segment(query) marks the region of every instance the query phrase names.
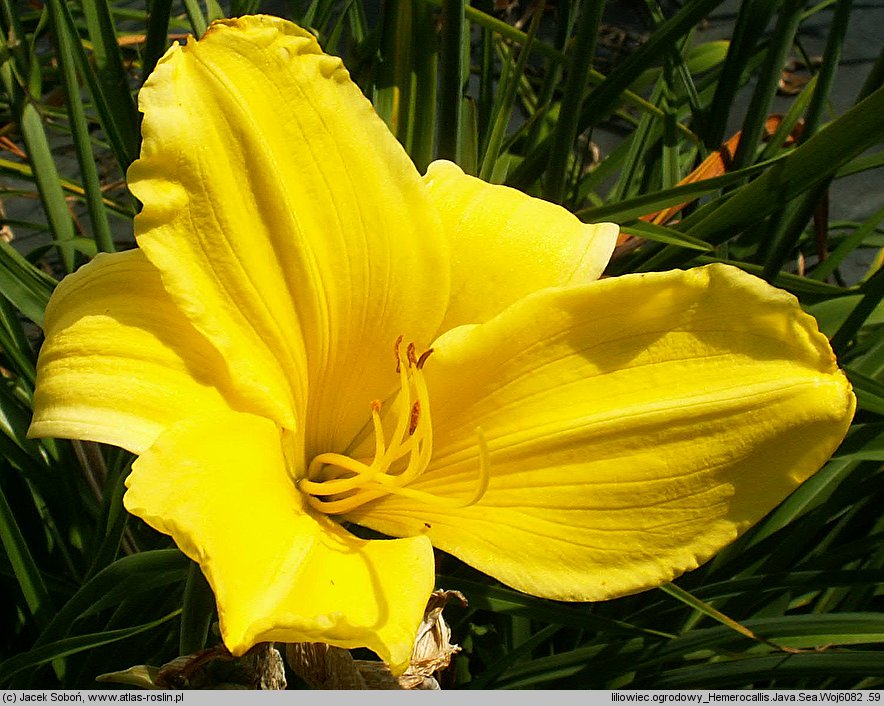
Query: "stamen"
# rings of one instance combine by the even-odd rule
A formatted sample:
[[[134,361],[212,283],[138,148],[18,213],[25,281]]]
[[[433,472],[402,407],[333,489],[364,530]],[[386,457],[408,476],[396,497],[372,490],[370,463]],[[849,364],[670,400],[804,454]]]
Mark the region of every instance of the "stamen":
[[[407,487],[428,469],[432,457],[433,435],[428,392],[422,369],[434,349],[429,349],[417,357],[415,343],[409,343],[403,357],[401,349],[403,336],[398,336],[394,346],[401,391],[393,409],[396,419],[393,434],[388,440],[383,431],[380,401],[374,400],[369,404],[375,442],[373,458],[356,458],[336,453],[322,453],[312,458],[305,475],[298,483],[298,488],[307,495],[307,502],[313,508],[325,514],[347,514],[367,503],[389,494],[410,498],[429,505],[448,508],[464,508],[479,502],[487,490],[490,475],[487,444],[481,429],[477,429],[479,455],[478,482],[472,495],[464,500],[437,496],[427,492]]]
[[[413,403],[411,410],[408,432],[408,436],[413,436],[418,425],[421,409],[419,399]]]
[[[302,491],[312,494],[329,494],[325,491],[333,485],[336,489],[328,492],[342,492],[363,485],[374,477],[376,469],[347,456],[334,453],[326,453],[315,456],[307,470],[307,476],[299,481],[297,485]],[[311,479],[319,477],[319,471],[314,469],[321,469],[324,465],[335,466],[351,472],[354,476],[344,479],[340,479],[316,481]],[[356,481],[355,485],[351,481]]]
[[[393,461],[398,460],[399,456],[394,455],[397,443],[405,434],[410,417],[405,411],[411,409],[411,399],[408,373],[404,366],[397,365],[397,371],[400,376],[400,394],[403,396],[401,400],[402,408],[402,413],[400,413],[391,441],[391,445],[381,462],[383,466],[388,467]],[[398,356],[399,346],[397,341],[396,351]],[[397,340],[401,341],[401,337]]]
[[[434,349],[430,348],[422,353],[418,359],[416,363],[416,367],[418,370],[422,370],[424,365],[431,354],[433,353]]]
[[[346,514],[369,502],[387,494],[385,490],[372,492],[366,491],[362,491],[350,497],[338,500],[324,501],[311,495],[307,495],[307,501],[311,507],[325,514]]]
[[[471,496],[465,500],[459,500],[452,498],[440,497],[424,491],[404,487],[388,488],[386,492],[419,500],[427,504],[454,509],[466,508],[479,502],[486,493],[490,479],[489,463],[488,458],[489,454],[486,440],[482,429],[477,427],[475,431],[478,437],[479,455],[479,476],[476,488]]]
[[[385,440],[380,416],[381,406],[381,402],[377,400],[373,400],[371,404],[371,414],[375,438],[375,459],[382,458],[385,454]]]
[[[419,447],[417,456],[412,452],[407,468],[399,475],[394,477],[396,481],[395,485],[400,487],[406,485],[418,477],[428,466],[432,453],[432,425],[427,388],[421,374],[415,374],[413,379],[419,410],[423,410],[423,419],[417,434],[411,437]]]
[[[425,504],[448,509],[462,509],[477,504],[486,493],[490,479],[489,454],[486,440],[482,429],[477,427],[476,432],[478,438],[479,454],[479,476],[476,488],[471,496],[465,500],[437,496],[427,492],[405,487],[387,486],[382,488],[368,487],[353,495],[338,500],[322,501],[313,497],[308,498],[311,506],[327,514],[346,514],[371,501],[388,494],[397,495],[417,500]]]
[[[488,445],[483,431],[480,426],[475,429],[478,438],[479,458],[479,482],[473,497],[469,502],[467,506],[477,503],[486,493],[490,480],[490,466]]]
[[[397,338],[394,347],[394,351],[396,362],[396,373],[400,373],[401,363],[400,348],[404,335],[400,334]]]

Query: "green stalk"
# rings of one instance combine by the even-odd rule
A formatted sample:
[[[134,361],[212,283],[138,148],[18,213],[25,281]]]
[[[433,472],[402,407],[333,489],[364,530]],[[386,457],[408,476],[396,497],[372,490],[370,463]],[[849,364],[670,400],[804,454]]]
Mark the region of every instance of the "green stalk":
[[[150,0],[146,38],[142,60],[142,82],[146,80],[153,70],[157,62],[166,50],[168,43],[169,22],[172,6],[172,0]]]
[[[467,5],[464,9],[465,19],[477,25],[489,30],[514,43],[523,46],[527,45],[528,39],[527,34],[509,24],[490,15]],[[566,58],[564,53],[543,42],[537,41],[532,43],[532,49],[543,55],[560,63],[564,63]],[[444,9],[446,0],[423,0],[428,3]]]
[[[28,387],[32,390],[36,379],[36,374],[33,351],[29,342],[23,331],[18,310],[4,297],[0,297],[0,328],[3,337],[2,346],[3,352],[13,363],[18,374],[25,380]]]
[[[444,159],[457,160],[459,147],[461,140],[461,116],[463,89],[465,76],[464,71],[463,52],[465,28],[465,0],[442,0],[442,36],[438,122],[438,157]]]
[[[0,240],[0,293],[24,315],[39,326],[43,325],[44,312],[51,293],[57,283],[52,277],[32,265],[7,242]]]
[[[822,281],[827,279],[845,259],[851,253],[862,244],[864,240],[874,232],[879,223],[884,222],[884,206],[882,206],[859,227],[854,230],[852,234],[848,236],[844,240],[826,260],[822,262],[810,273],[809,277]]]
[[[393,0],[385,5],[381,30],[380,46],[382,60],[377,70],[373,100],[377,112],[385,121],[393,134],[409,149],[407,140],[411,111],[412,33],[413,18],[411,0]]]
[[[41,116],[34,104],[37,99],[32,97],[22,83],[22,70],[26,75],[39,76],[39,64],[7,62],[0,64],[0,76],[10,101],[13,115],[18,120],[20,133],[25,144],[31,174],[36,185],[54,241],[58,243],[59,255],[68,273],[74,269],[74,249],[70,246],[75,234],[70,214],[61,185],[61,181],[51,152]],[[14,56],[24,41],[24,37],[15,38],[16,47],[11,47],[4,36],[0,32],[0,53]],[[20,31],[14,11],[4,2],[5,14],[12,13],[14,32]],[[31,79],[29,86],[40,81]]]
[[[49,594],[39,569],[35,562],[17,522],[2,487],[0,487],[0,539],[29,611],[41,629],[48,625],[50,617],[54,612]]]
[[[852,6],[852,0],[838,0],[829,30],[826,47],[824,53],[824,62],[817,76],[817,82],[813,97],[805,118],[805,123],[801,140],[808,139],[817,132],[821,123],[823,111],[827,103],[839,64]]]
[[[517,89],[525,68],[531,47],[530,40],[529,44],[522,48],[514,68],[508,71],[504,71],[492,119],[492,128],[485,151],[482,157],[479,177],[487,181],[492,181],[510,119]],[[535,9],[529,30],[529,38],[533,38],[539,28],[542,15],[543,1],[540,6]],[[509,68],[512,64],[511,54],[504,68]]]
[[[0,39],[5,54],[12,56],[15,72],[21,85],[24,85],[25,78],[30,74],[29,64],[33,57],[28,51],[25,32],[16,9],[11,0],[2,0],[3,14],[5,25],[4,37]],[[13,98],[13,92],[8,82],[6,86],[9,97]]]
[[[414,44],[414,67],[412,88],[413,102],[413,113],[411,142],[411,157],[420,172],[424,172],[434,157],[434,150],[436,119],[438,53],[431,10],[423,3],[415,3]]]
[[[757,146],[760,142],[780,77],[782,68],[786,61],[801,18],[801,11],[805,0],[785,0],[772,35],[742,127],[742,134],[733,161],[733,168],[738,169],[746,166],[753,161]]]
[[[846,350],[848,345],[862,326],[884,298],[884,267],[882,267],[863,284],[863,296],[830,340],[832,348],[837,356],[841,357]]]
[[[662,151],[660,175],[662,189],[673,187],[680,179],[679,144],[675,128],[677,121],[677,101],[673,89],[675,68],[673,67],[674,57],[667,57],[664,62],[662,88],[663,86],[661,105],[665,115],[662,128]]]
[[[74,271],[74,250],[70,243],[75,238],[75,233],[69,209],[62,190],[59,176],[53,156],[43,125],[42,117],[32,101],[24,97],[20,115],[20,129],[44,209],[64,267],[69,272]]]
[[[105,209],[95,159],[92,149],[89,129],[80,95],[80,87],[74,66],[74,56],[72,46],[74,39],[68,32],[68,26],[62,16],[62,0],[47,0],[57,45],[57,56],[63,79],[66,97],[65,105],[67,109],[73,139],[83,183],[87,206],[94,232],[94,240],[99,250],[112,253],[115,249]]]
[[[568,64],[559,117],[553,132],[547,167],[547,177],[544,183],[543,194],[545,199],[558,203],[563,201],[569,161],[576,138],[579,115],[595,49],[596,41],[606,0],[587,0],[583,5],[577,29],[577,35],[568,55]]]
[[[476,110],[477,114],[477,130],[481,138],[480,142],[483,152],[490,134],[495,94],[496,90],[494,33],[483,27],[481,45],[481,58],[479,80],[479,93]]]
[[[185,585],[181,619],[179,650],[179,655],[188,655],[202,650],[205,646],[215,609],[215,600],[211,589],[200,569],[198,564],[191,562],[188,568],[187,579]]]
[[[108,115],[122,141],[127,161],[123,169],[137,156],[137,147],[139,142],[138,127],[138,116],[129,87],[129,78],[124,66],[109,5],[105,0],[87,0],[82,5],[90,40],[92,44],[92,61],[97,79],[97,89],[101,94],[108,111]]]
[[[829,187],[831,179],[818,184],[788,203],[772,217],[773,223],[765,243],[766,247],[762,277],[768,281],[772,281],[790,255],[804,231],[806,225]]]
[[[670,50],[674,42],[692,30],[721,0],[695,0],[684,6],[679,12],[657,28],[649,40],[601,83],[590,95],[584,103],[577,124],[578,133],[590,128],[613,110],[619,102],[625,102],[624,97],[630,85],[651,65]],[[552,140],[547,138],[528,154],[525,159],[512,173],[509,181],[513,186],[525,187],[534,182],[548,161]],[[699,141],[696,135],[687,130],[694,141]]]
[[[647,113],[642,115],[637,126],[632,132],[627,154],[618,179],[611,192],[608,200],[612,203],[620,203],[626,198],[635,196],[639,189],[641,179],[649,151],[649,145],[653,144],[654,120],[653,116]],[[661,83],[654,87],[651,98],[655,103],[660,102],[665,86]],[[644,189],[645,194],[649,193]]]
[[[198,0],[183,0],[185,12],[192,29],[194,35],[198,38],[202,37],[208,27],[208,23],[203,13]]]
[[[778,161],[762,175],[713,208],[708,206],[699,210],[681,223],[679,229],[697,238],[718,245],[729,237],[777,210],[780,206],[830,178],[842,166],[884,138],[884,123],[879,119],[884,112],[884,86],[834,121],[786,157]],[[684,253],[667,247],[639,267],[643,271],[669,267],[683,259]]]
[[[105,92],[93,63],[87,56],[66,2],[61,2],[59,17],[64,22],[68,35],[77,39],[71,43],[70,49],[76,62],[79,73],[88,86],[99,121],[110,148],[123,174],[136,155],[138,135],[135,125],[126,123],[119,106],[114,103],[113,96]]]
[[[874,64],[861,88],[856,100],[858,102],[864,99],[884,84],[884,47],[878,55]]]
[[[747,0],[740,4],[725,61],[715,87],[715,91],[710,104],[708,118],[703,132],[705,146],[710,149],[715,149],[724,142],[727,123],[736,94],[740,87],[749,61],[755,51],[760,27],[766,26],[775,7],[775,3],[755,0]]]

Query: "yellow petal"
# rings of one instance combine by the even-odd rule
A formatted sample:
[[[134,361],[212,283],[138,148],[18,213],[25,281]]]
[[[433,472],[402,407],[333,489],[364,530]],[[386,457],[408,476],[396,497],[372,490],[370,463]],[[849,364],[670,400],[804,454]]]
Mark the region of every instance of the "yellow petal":
[[[855,398],[824,337],[792,296],[728,266],[712,266],[700,269],[613,278],[585,286],[541,292],[517,304],[487,324],[457,329],[442,338],[425,367],[434,422],[434,455],[429,470],[410,487],[442,497],[470,498],[478,480],[477,428],[489,445],[490,483],[481,501],[470,507],[448,511],[393,495],[348,515],[348,519],[400,537],[425,530],[435,545],[524,592],[565,600],[601,600],[656,586],[704,562],[774,507],[824,463],[845,435],[854,411]]]
[[[322,451],[344,447],[366,420],[370,401],[388,394],[394,341],[401,334],[425,347],[436,334],[448,295],[447,252],[438,219],[416,169],[336,58],[322,53],[313,35],[282,19],[260,16],[216,22],[200,40],[171,48],[140,92],[140,108],[144,112],[142,156],[129,171],[130,188],[145,206],[135,225],[139,245],[162,273],[167,289],[195,324],[228,360],[238,385],[281,403],[262,413],[288,428],[298,427],[298,418],[310,420],[308,446]],[[307,412],[303,408],[307,388],[314,391]]]
[[[527,195],[512,188],[490,184],[466,174],[452,162],[438,161],[430,165],[424,180],[441,215],[444,228],[451,244],[451,298],[442,331],[463,324],[484,322],[524,296],[546,287],[586,283],[598,278],[606,266],[614,248],[619,228],[613,223],[584,224],[562,207]]]
[[[405,667],[435,578],[431,545],[425,537],[397,540],[360,540],[327,518],[311,516],[287,471],[281,434],[273,422],[254,415],[231,413],[208,418],[185,420],[168,431],[134,463],[124,501],[126,508],[160,531],[171,535],[183,552],[199,563],[216,596],[223,642],[237,656],[261,641],[318,641],[345,648],[368,647],[401,671]]]
[[[190,414],[209,414],[229,409],[228,399],[236,401],[223,360],[174,305],[163,288],[158,271],[136,250],[110,255],[102,254],[60,283],[50,300],[45,319],[46,339],[40,352],[31,436],[51,436],[91,440],[113,444],[138,453],[149,447],[163,430]]]

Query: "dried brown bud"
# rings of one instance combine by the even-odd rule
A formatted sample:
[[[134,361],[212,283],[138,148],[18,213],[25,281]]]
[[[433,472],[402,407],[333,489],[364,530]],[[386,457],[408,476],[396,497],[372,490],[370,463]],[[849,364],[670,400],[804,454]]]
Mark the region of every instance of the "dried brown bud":
[[[286,645],[286,656],[289,666],[313,689],[419,689],[436,690],[440,688],[434,675],[448,667],[452,656],[461,649],[450,643],[451,632],[441,614],[445,605],[453,596],[466,606],[466,600],[462,594],[456,591],[440,591],[434,592],[431,596],[418,632],[409,667],[399,678],[394,677],[385,663],[378,661],[354,660],[347,650],[319,643],[298,643]]]

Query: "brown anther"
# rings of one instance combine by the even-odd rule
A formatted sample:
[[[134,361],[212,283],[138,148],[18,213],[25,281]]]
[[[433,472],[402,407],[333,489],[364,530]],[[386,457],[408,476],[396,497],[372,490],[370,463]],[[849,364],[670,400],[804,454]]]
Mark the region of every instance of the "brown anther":
[[[411,409],[408,431],[408,435],[412,436],[415,432],[417,428],[420,416],[420,401],[415,401]]]
[[[416,349],[415,344],[412,342],[407,345],[407,358],[410,366],[415,366],[417,362]]]
[[[377,401],[376,399],[371,401],[370,405],[372,412],[378,412],[378,414],[381,410],[382,404],[378,399]]]
[[[396,340],[394,347],[394,351],[396,362],[396,372],[399,373],[401,367],[400,346],[405,335],[400,334]]]
[[[431,348],[422,353],[418,359],[416,363],[416,369],[422,369],[426,361],[433,352],[435,350]]]

